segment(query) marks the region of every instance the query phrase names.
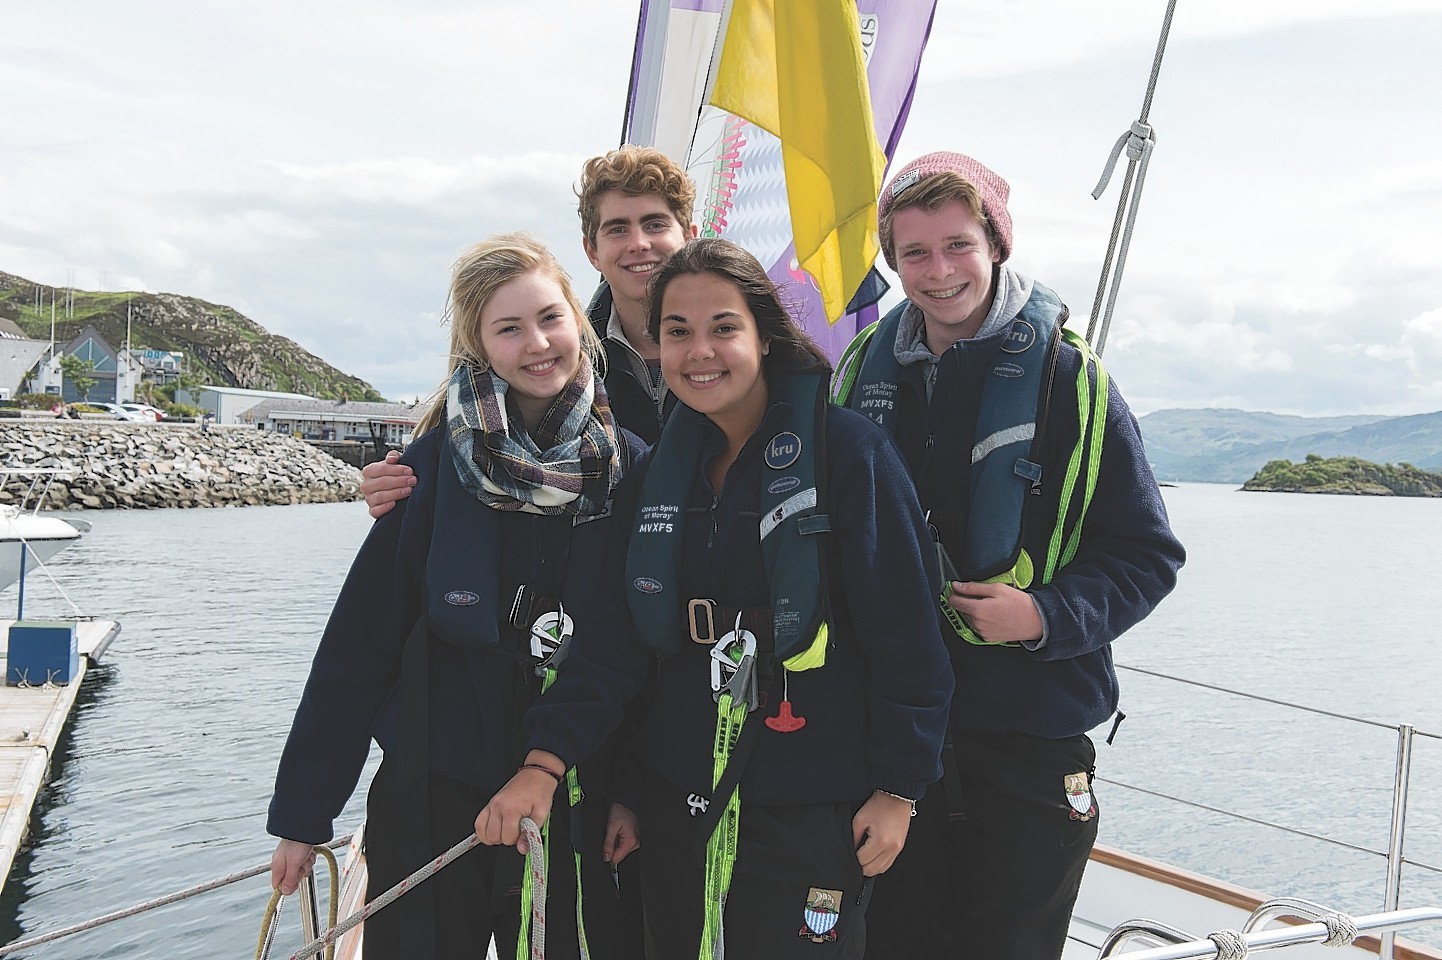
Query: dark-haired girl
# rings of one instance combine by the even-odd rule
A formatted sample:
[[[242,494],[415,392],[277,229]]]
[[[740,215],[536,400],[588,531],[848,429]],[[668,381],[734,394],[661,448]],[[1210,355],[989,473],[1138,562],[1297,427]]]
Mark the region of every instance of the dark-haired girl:
[[[556,686],[526,716],[527,765],[480,811],[475,832],[487,844],[517,843],[519,818],[549,816],[556,774],[588,756],[620,721],[624,706],[645,691],[639,738],[645,770],[641,817],[647,957],[860,957],[871,878],[888,868],[905,842],[914,801],[940,773],[939,756],[953,680],[932,607],[940,589],[925,525],[904,467],[887,438],[863,417],[826,403],[827,360],[784,311],[775,288],[756,259],[727,240],[697,240],[676,253],[652,281],[649,321],[667,384],[680,400],[657,445],[618,489],[608,572],[614,604],[628,608],[635,631],[579,632]]]

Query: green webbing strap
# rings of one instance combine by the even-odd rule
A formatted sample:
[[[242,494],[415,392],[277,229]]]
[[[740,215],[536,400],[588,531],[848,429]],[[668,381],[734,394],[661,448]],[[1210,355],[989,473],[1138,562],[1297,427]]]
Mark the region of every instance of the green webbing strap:
[[[516,960],[529,960],[531,909],[535,894],[532,871],[524,870],[522,879],[520,895],[520,929],[517,941]],[[573,839],[573,854],[576,878],[576,897],[575,910],[580,956],[583,960],[590,960],[583,913],[583,901],[581,859]],[[576,768],[573,766],[567,769],[565,778],[569,807],[574,809],[585,796],[579,784]],[[546,666],[543,673],[541,689],[542,696],[556,680],[557,673],[553,667]],[[549,819],[540,831],[543,843],[543,856],[548,864],[550,855]]]
[[[851,391],[859,375],[865,350],[881,321],[877,320],[858,333],[844,350],[836,366],[832,385],[831,400],[835,405],[846,406]]]
[[[1079,546],[1081,529],[1094,492],[1100,468],[1108,399],[1108,378],[1100,359],[1078,335],[1064,329],[1063,338],[1079,350],[1082,360],[1077,379],[1078,439],[1070,457],[1059,502],[1057,522],[1051,537],[1041,583],[1050,583],[1058,569],[1070,562]],[[1087,474],[1080,511],[1070,537],[1065,537],[1066,519],[1080,473],[1084,446],[1087,450]],[[1095,396],[1091,392],[1091,382],[1088,372],[1088,365],[1095,367],[1097,383]]]
[[[738,842],[740,801],[738,785],[731,793],[706,845],[704,922],[697,960],[720,960],[724,955],[723,912],[735,862]],[[733,702],[730,692],[722,692],[717,702],[717,723],[713,747],[713,789],[720,783],[748,715],[746,700]],[[712,797],[713,804],[720,798]]]

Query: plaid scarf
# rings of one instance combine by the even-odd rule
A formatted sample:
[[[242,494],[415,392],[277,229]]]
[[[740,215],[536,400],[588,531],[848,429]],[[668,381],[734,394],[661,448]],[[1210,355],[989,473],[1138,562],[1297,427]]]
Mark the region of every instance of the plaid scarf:
[[[490,371],[462,365],[452,375],[447,386],[447,432],[452,459],[463,488],[492,509],[555,515],[593,516],[603,512],[621,469],[616,426],[603,385],[584,353],[576,377],[555,399],[532,434],[507,403],[508,383]]]

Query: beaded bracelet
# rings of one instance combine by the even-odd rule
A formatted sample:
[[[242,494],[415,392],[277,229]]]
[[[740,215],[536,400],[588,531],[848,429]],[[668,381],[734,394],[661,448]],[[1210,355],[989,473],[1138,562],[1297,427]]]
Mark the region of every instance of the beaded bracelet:
[[[876,792],[910,804],[910,816],[915,817],[917,813],[915,800],[884,790],[877,788]]]
[[[535,763],[523,763],[517,770],[532,769],[542,771],[555,779],[558,784],[563,780],[563,774],[558,774],[549,768],[543,765]]]

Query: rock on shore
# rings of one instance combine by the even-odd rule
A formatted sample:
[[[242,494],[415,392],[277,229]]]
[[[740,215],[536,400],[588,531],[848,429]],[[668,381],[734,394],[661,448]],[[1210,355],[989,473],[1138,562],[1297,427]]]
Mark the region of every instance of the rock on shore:
[[[55,479],[46,497],[46,509],[197,507],[292,504],[349,501],[359,498],[360,473],[355,468],[295,438],[250,428],[212,427],[203,433],[197,425],[24,419],[0,421],[0,465],[9,468],[50,467],[74,469],[74,477]],[[28,477],[8,476],[0,490],[0,503],[19,503],[31,485]]]

